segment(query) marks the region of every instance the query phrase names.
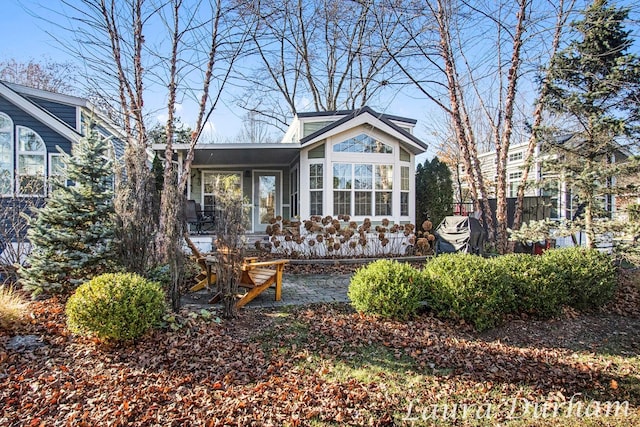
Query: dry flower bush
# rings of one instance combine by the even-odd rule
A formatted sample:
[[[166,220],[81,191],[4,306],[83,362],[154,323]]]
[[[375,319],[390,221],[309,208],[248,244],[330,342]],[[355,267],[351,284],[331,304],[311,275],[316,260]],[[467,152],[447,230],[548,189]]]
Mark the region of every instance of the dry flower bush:
[[[435,237],[431,232],[433,224],[426,220],[422,225],[422,230],[417,230],[414,224],[393,224],[385,218],[375,227],[367,217],[360,226],[347,215],[340,215],[336,218],[329,216],[313,216],[303,222],[284,220],[280,217],[272,218],[266,230],[269,236],[269,244],[265,246],[258,240],[255,245],[257,249],[267,250],[274,254],[291,258],[315,259],[320,258],[348,258],[415,255],[432,255]]]
[[[27,312],[28,304],[18,292],[16,292],[14,288],[9,286],[0,286],[0,328],[9,328],[13,325],[20,322],[24,317]]]

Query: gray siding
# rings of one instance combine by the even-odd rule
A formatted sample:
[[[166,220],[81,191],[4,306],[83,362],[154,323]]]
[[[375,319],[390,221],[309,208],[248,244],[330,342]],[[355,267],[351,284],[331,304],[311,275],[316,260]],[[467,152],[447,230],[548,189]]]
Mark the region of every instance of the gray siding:
[[[71,141],[67,140],[67,139],[8,101],[0,96],[0,111],[10,116],[14,123],[14,126],[23,126],[28,127],[37,132],[44,141],[47,148],[47,153],[58,153],[56,146],[59,146],[64,152],[70,153],[71,149]]]
[[[76,129],[77,122],[76,121],[76,107],[65,104],[54,102],[49,100],[45,100],[37,97],[29,96],[24,97],[28,99],[42,108],[48,111],[53,115],[57,117],[68,125],[74,129]]]

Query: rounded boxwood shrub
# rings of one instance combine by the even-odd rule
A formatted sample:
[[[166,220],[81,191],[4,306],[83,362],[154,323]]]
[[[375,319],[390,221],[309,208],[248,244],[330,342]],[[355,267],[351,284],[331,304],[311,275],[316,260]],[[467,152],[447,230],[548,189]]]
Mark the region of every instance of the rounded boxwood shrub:
[[[541,262],[546,264],[546,268],[554,270],[558,280],[565,284],[568,290],[568,304],[574,308],[581,310],[599,307],[603,305],[613,297],[616,285],[616,269],[610,256],[595,249],[588,249],[580,247],[571,247],[545,251],[541,257]]]
[[[540,257],[527,254],[508,254],[502,256],[491,258],[489,262],[494,263],[494,267],[507,274],[515,295],[516,311],[535,315],[542,318],[549,318],[557,315],[561,312],[563,305],[567,304],[569,297],[569,288],[564,279],[564,275],[551,264],[543,262]]]
[[[514,307],[515,296],[510,283],[510,277],[489,260],[476,255],[458,253],[439,255],[427,263],[423,272],[427,279],[428,288],[427,299],[429,306],[440,316],[452,318],[459,318],[471,323],[480,331],[493,327],[500,321],[504,314],[512,311]]]
[[[165,303],[164,294],[160,285],[155,282],[149,281],[138,275],[129,273],[110,273],[98,276],[80,286],[69,299],[66,306],[67,322],[69,329],[73,332],[85,335],[95,336],[101,339],[120,341],[138,338],[159,322],[165,310]]]
[[[351,279],[348,291],[348,295],[355,309],[361,312],[389,318],[405,319],[415,314],[420,306],[425,294],[424,278],[419,271],[407,264],[392,260],[381,259],[358,269]]]

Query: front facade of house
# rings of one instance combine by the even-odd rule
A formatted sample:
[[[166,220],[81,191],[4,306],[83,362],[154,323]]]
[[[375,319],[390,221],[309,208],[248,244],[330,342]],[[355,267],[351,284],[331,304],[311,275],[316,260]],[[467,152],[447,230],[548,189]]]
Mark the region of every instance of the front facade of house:
[[[70,155],[72,146],[85,134],[87,123],[92,122],[101,135],[113,137],[112,144],[115,151],[121,151],[123,136],[116,126],[98,114],[87,100],[78,97],[60,94],[0,81],[0,197],[46,197],[51,190],[50,181],[63,173],[64,167],[60,150]]]
[[[286,219],[307,219],[313,215],[328,216],[349,215],[352,220],[360,222],[368,217],[373,223],[385,218],[394,223],[407,223],[415,221],[415,156],[426,151],[426,145],[412,134],[416,120],[379,113],[365,106],[359,110],[297,114],[280,144],[198,144],[189,178],[188,197],[200,203],[205,212],[215,212],[215,191],[218,178],[231,175],[237,177],[250,214],[248,229],[255,233],[263,233],[271,218],[281,216]],[[183,160],[189,148],[185,145],[175,145],[178,162]],[[162,154],[164,144],[153,145],[154,150]]]

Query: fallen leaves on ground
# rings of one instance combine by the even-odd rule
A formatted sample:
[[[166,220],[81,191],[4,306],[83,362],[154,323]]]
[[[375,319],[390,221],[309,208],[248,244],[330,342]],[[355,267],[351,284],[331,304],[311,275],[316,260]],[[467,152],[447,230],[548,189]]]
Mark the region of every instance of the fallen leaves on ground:
[[[387,321],[361,315],[344,305],[320,305],[280,311],[245,309],[236,320],[217,323],[187,316],[182,328],[176,331],[157,330],[136,343],[112,346],[70,334],[65,326],[63,303],[55,299],[32,303],[32,322],[12,332],[0,331],[0,425],[212,425],[264,426],[337,425],[400,425],[410,407],[418,409],[444,402],[503,403],[508,399],[525,399],[532,402],[566,402],[574,396],[589,400],[629,402],[633,416],[640,416],[640,363],[638,359],[640,318],[620,316],[615,309],[600,313],[544,321],[513,319],[502,327],[483,334],[475,333],[468,325],[442,321],[425,313],[408,322]],[[27,350],[6,350],[9,339],[16,334],[37,336],[46,345]],[[628,306],[619,313],[634,313]]]

